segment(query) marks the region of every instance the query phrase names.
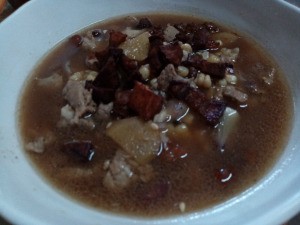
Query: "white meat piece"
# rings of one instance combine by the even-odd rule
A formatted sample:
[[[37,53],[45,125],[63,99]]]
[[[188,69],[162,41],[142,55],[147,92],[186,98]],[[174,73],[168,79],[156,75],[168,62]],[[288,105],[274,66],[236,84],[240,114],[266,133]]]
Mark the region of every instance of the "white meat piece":
[[[164,35],[165,41],[169,42],[174,40],[176,36],[179,32],[175,27],[168,24],[164,31]]]
[[[66,127],[69,125],[77,124],[78,125],[87,127],[91,129],[95,128],[95,124],[92,118],[91,117],[87,118],[77,118],[79,117],[75,116],[75,112],[72,107],[68,104],[65,105],[65,106],[61,108],[61,120],[57,123],[58,127]]]
[[[53,139],[53,137],[49,132],[48,134],[44,136],[38,137],[36,139],[31,142],[30,142],[25,145],[25,149],[28,151],[31,151],[37,153],[43,153],[45,148],[45,144],[46,144],[50,143]]]
[[[70,79],[65,86],[63,90],[63,95],[64,99],[68,101],[69,105],[75,110],[75,118],[79,118],[83,117],[86,113],[95,112],[96,110],[96,104],[93,102],[92,97],[92,91],[85,88],[85,81],[80,81],[72,80]]]
[[[153,168],[150,164],[140,165],[122,150],[117,150],[115,155],[113,159],[104,163],[104,169],[108,170],[103,180],[103,185],[107,188],[113,191],[120,191],[128,186],[135,181],[140,180],[143,182],[148,182],[153,178],[154,174]]]
[[[247,94],[242,92],[238,90],[233,86],[231,85],[227,85],[223,91],[223,95],[231,98],[241,103],[245,103],[248,99],[248,95]]]
[[[38,85],[43,86],[58,88],[62,86],[63,82],[63,79],[61,75],[57,73],[54,73],[50,76],[45,78],[39,79],[38,80]]]
[[[100,103],[97,110],[97,115],[100,120],[108,120],[110,118],[110,114],[113,108],[113,102],[111,102],[107,104]]]
[[[186,80],[179,75],[178,75],[175,69],[173,64],[168,64],[162,71],[158,77],[157,78],[158,89],[163,90],[161,91],[165,91],[168,89],[170,82],[174,80],[179,81],[184,81]]]
[[[171,81],[179,81],[187,83],[192,87],[198,88],[193,79],[189,79],[181,77],[176,71],[174,65],[172,64],[168,64],[162,71],[156,80],[157,82],[157,88],[160,90],[165,92],[168,88]]]
[[[72,120],[74,118],[75,114],[74,110],[72,108],[69,104],[66,104],[65,106],[61,108],[61,117],[67,120]]]
[[[124,152],[120,150],[118,150],[109,165],[108,170],[103,180],[103,185],[107,188],[113,190],[118,191],[126,187],[133,181],[137,179],[137,177],[134,173],[132,169],[132,167],[128,162],[128,160],[129,156]]]
[[[44,151],[44,138],[42,137],[40,137],[35,140],[35,141],[27,143],[25,147],[27,149],[25,150],[31,151],[37,153],[43,153]]]

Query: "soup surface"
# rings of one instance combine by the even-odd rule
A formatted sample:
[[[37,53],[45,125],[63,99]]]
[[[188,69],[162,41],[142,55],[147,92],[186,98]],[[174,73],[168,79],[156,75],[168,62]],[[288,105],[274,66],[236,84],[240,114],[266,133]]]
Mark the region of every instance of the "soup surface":
[[[20,102],[20,127],[26,153],[39,171],[60,191],[83,203],[103,210],[139,216],[162,216],[184,213],[203,209],[225,201],[256,183],[272,166],[282,151],[288,134],[293,112],[291,95],[282,72],[262,48],[246,37],[224,27],[192,16],[161,14],[149,14],[121,17],[95,24],[62,42],[45,57],[33,72],[29,79]]]

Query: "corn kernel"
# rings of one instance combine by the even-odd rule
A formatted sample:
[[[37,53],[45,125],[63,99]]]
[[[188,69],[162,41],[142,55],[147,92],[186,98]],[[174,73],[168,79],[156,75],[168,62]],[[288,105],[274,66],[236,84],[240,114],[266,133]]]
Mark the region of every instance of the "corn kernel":
[[[181,212],[185,212],[186,206],[187,205],[183,202],[180,202],[179,204],[179,208]]]
[[[237,77],[235,75],[231,75],[227,74],[225,77],[226,81],[231,84],[236,84],[237,82]]]
[[[188,59],[189,53],[187,51],[183,50],[183,56],[181,60],[182,61],[186,61]]]
[[[220,81],[218,82],[221,87],[226,87],[227,83],[226,79],[220,79],[222,80],[218,80]]]
[[[150,74],[150,68],[149,64],[144,64],[146,65],[143,65],[139,68],[139,72],[144,80],[147,80],[149,78]]]
[[[215,63],[219,63],[220,62],[220,58],[216,55],[214,54],[210,54],[208,59],[207,60],[208,62]]]
[[[203,87],[208,88],[210,88],[212,86],[212,82],[210,76],[209,75],[205,75],[204,82],[203,83]]]
[[[202,73],[198,73],[197,76],[194,81],[198,87],[201,87],[203,85],[205,77],[205,74]]]
[[[182,50],[187,51],[189,53],[193,52],[192,51],[192,48],[190,44],[186,43],[185,44],[181,44],[180,46]]]
[[[150,83],[151,87],[155,89],[159,88],[158,87],[157,79],[155,78],[151,80]]]
[[[208,59],[210,55],[209,51],[205,50],[201,50],[203,51],[198,51],[196,54],[200,55],[200,57],[201,55],[204,60],[208,60]]]
[[[177,72],[180,76],[185,77],[189,74],[189,69],[187,67],[183,66],[178,66],[177,71]]]

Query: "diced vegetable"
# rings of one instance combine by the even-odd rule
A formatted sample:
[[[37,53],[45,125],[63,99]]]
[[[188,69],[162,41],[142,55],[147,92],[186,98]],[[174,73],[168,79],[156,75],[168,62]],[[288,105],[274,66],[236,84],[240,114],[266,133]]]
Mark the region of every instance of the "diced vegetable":
[[[149,32],[145,32],[132,39],[128,39],[119,46],[122,50],[123,49],[125,55],[131,59],[141,61],[147,58],[149,49],[149,40],[150,34]]]
[[[145,122],[135,117],[125,119],[116,121],[111,124],[107,129],[106,134],[111,138],[118,144],[140,164],[144,164],[148,162],[156,156],[160,148],[161,142],[160,134],[159,130],[155,129],[151,126],[151,122]]]
[[[147,121],[148,120],[152,119],[155,115],[156,114],[160,112],[163,104],[163,99],[161,96],[157,95],[145,85],[139,82],[136,82],[132,93],[129,100],[129,107],[136,112],[137,112],[140,117]]]

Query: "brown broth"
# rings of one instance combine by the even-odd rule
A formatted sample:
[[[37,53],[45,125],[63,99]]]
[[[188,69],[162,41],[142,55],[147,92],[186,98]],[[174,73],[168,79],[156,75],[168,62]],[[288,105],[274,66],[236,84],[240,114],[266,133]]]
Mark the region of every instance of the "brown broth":
[[[33,72],[29,79],[21,101],[20,110],[20,125],[21,135],[25,144],[41,134],[50,131],[56,134],[55,141],[46,147],[44,153],[40,154],[26,152],[33,164],[51,184],[60,191],[85,204],[104,210],[138,216],[167,216],[180,213],[179,204],[183,201],[186,205],[186,212],[201,210],[222,202],[242,192],[260,180],[274,164],[282,152],[288,136],[293,113],[291,93],[282,72],[268,54],[258,45],[248,38],[240,34],[240,38],[234,45],[240,47],[240,55],[235,67],[236,74],[239,78],[255,82],[266,93],[262,94],[249,94],[251,100],[246,108],[237,108],[240,115],[240,122],[226,143],[225,151],[221,152],[213,143],[210,137],[214,132],[213,128],[202,128],[207,131],[203,133],[199,132],[199,128],[204,126],[202,121],[196,119],[188,135],[172,137],[188,150],[188,156],[174,163],[164,162],[159,156],[151,162],[159,178],[167,178],[172,185],[166,197],[154,203],[146,204],[139,198],[145,184],[132,186],[124,192],[116,194],[107,190],[102,184],[102,178],[104,174],[103,165],[104,161],[113,157],[117,147],[110,139],[103,135],[103,126],[98,126],[93,130],[81,127],[69,128],[57,128],[56,124],[60,117],[60,109],[64,104],[61,94],[61,90],[55,90],[38,87],[35,77],[46,77],[55,70],[64,73],[61,66],[69,56],[78,52],[66,42],[59,45],[44,59]],[[95,157],[91,162],[85,163],[75,160],[61,150],[63,142],[74,139],[92,140],[97,150]],[[175,15],[159,15],[146,15],[155,24],[162,24],[184,22],[193,22],[200,23],[204,20],[195,17]],[[123,18],[102,22],[93,26],[93,28],[116,28],[121,29]],[[233,174],[229,182],[221,183],[216,174],[222,169],[228,170]],[[269,73],[272,69],[276,70],[273,84],[269,86],[264,83],[261,77]],[[81,53],[71,60],[71,65],[76,65],[75,71],[84,70]],[[218,26],[223,30],[229,30],[222,26]]]

